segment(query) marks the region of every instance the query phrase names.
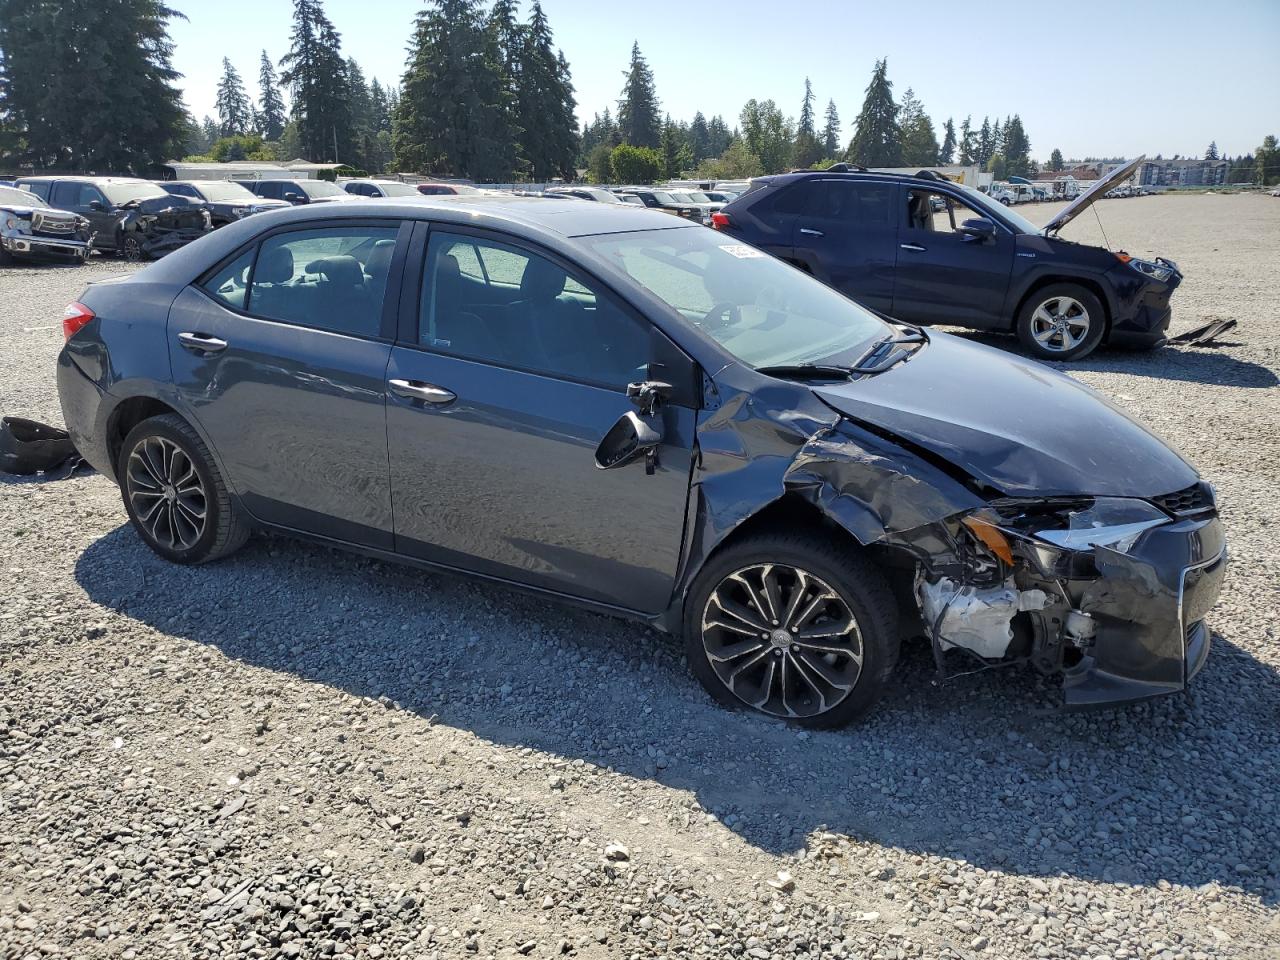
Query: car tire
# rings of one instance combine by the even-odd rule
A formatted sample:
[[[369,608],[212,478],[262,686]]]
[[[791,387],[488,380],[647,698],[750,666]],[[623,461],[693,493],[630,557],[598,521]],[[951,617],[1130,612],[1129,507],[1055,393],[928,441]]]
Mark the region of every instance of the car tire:
[[[121,447],[117,463],[117,476],[126,511],[135,529],[149,548],[172,563],[199,564],[223,559],[241,547],[251,534],[250,524],[232,498],[206,446],[196,431],[178,415],[169,414],[143,420],[128,433]]]
[[[120,255],[127,262],[141,262],[147,259],[143,249],[141,239],[135,234],[130,233],[123,236],[120,242]]]
[[[1098,297],[1086,288],[1073,283],[1059,283],[1046,286],[1036,291],[1023,303],[1016,321],[1016,334],[1026,350],[1038,359],[1060,361],[1080,359],[1091,353],[1102,340],[1106,327],[1106,318],[1103,306]]]
[[[768,533],[746,537],[714,555],[699,574],[688,595],[684,613],[685,652],[693,673],[715,700],[731,708],[757,711],[805,727],[824,729],[842,727],[867,714],[882,695],[898,658],[897,604],[883,575],[849,543],[824,534]],[[844,617],[854,625],[852,631],[804,641],[804,633],[821,634],[824,628],[838,630]],[[781,608],[776,618],[761,615],[771,601]],[[752,592],[764,606],[749,606]],[[764,577],[773,577],[772,594]],[[737,619],[744,609],[748,620]]]

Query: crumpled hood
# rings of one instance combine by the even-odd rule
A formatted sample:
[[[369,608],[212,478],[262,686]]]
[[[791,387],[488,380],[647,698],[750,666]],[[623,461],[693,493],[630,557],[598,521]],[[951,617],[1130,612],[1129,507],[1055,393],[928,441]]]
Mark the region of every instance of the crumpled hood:
[[[195,227],[203,226],[204,216],[208,209],[207,205],[201,202],[178,196],[167,196],[144,199],[136,204],[137,211],[142,215],[148,217],[155,217],[158,224],[164,228]]]
[[[1149,497],[1180,491],[1198,480],[1197,472],[1169,446],[1090,388],[1041,364],[945,334],[929,332],[930,341],[909,360],[885,372],[857,381],[813,388],[817,396],[850,419],[896,435],[957,466],[977,480],[1009,496],[1091,495]]]

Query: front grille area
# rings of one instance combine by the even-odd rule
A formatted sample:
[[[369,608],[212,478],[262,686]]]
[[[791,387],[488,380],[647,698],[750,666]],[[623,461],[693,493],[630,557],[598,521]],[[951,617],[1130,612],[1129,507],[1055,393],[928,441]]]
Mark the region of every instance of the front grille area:
[[[59,215],[37,209],[32,216],[32,233],[52,235],[66,235],[74,232],[76,225],[75,215]]]
[[[1195,514],[1213,509],[1215,505],[1208,484],[1197,483],[1180,491],[1152,498],[1155,505],[1176,516]]]

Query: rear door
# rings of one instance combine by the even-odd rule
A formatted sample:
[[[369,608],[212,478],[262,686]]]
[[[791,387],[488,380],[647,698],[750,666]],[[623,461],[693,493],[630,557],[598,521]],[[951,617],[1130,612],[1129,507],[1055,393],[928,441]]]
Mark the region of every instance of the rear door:
[[[1015,250],[1015,238],[1009,229],[997,222],[995,236],[989,240],[976,239],[958,231],[965,219],[989,217],[949,192],[922,188],[905,189],[899,206],[901,222],[892,314],[904,321],[923,324],[951,324],[976,328],[1009,328],[1012,320],[1003,314]]]
[[[199,284],[182,291],[171,310],[168,333],[174,381],[182,397],[212,443],[234,489],[253,516],[262,521],[355,544],[391,549],[393,539],[385,415],[385,379],[398,302],[399,221],[319,221],[277,230],[218,267]]]
[[[806,263],[817,277],[843,294],[875,310],[888,313],[893,303],[896,264],[898,260],[896,206],[899,189],[895,183],[848,178],[810,179],[806,204],[795,220],[793,239],[795,258]]]
[[[503,235],[452,227],[432,230],[425,259],[420,301],[411,275],[406,286],[416,295],[400,326],[406,337],[394,347],[388,372],[387,420],[397,550],[407,555],[630,610],[656,613],[668,606],[680,555],[694,443],[693,363],[604,287],[556,256]],[[645,379],[648,363],[662,364],[656,377],[690,384],[663,409],[664,439],[652,474],[641,461],[605,471],[595,465],[595,450],[611,426],[634,407],[626,395],[626,384]]]

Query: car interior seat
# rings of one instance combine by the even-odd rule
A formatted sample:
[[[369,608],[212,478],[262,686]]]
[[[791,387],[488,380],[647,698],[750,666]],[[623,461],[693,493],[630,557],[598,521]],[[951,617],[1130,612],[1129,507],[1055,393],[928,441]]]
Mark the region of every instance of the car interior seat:
[[[368,336],[376,335],[379,331],[381,298],[371,299],[365,289],[365,274],[358,260],[350,256],[331,256],[312,261],[306,265],[306,273],[319,275],[322,279],[313,304],[312,314],[317,325],[328,329]]]
[[[286,246],[278,246],[259,257],[253,272],[250,305],[253,312],[269,317],[284,318],[288,309],[289,285],[294,277],[294,261],[291,249]]]
[[[933,231],[933,213],[929,193],[912,191],[909,196],[909,221],[913,229]]]

